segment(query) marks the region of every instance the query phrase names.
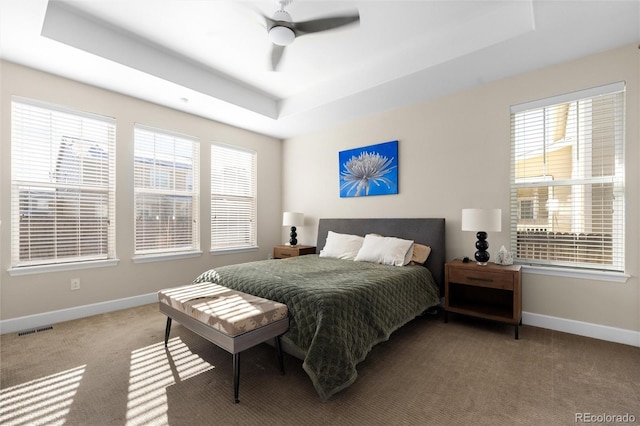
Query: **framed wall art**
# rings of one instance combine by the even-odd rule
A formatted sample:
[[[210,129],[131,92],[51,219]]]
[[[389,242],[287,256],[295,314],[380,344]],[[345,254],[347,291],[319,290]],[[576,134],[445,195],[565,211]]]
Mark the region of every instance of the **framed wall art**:
[[[392,141],[339,152],[339,162],[340,198],[353,197],[398,194],[398,141]]]

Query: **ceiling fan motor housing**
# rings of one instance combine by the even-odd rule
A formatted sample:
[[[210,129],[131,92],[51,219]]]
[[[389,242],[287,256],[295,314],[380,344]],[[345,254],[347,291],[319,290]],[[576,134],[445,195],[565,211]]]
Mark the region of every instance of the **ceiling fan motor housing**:
[[[290,44],[294,41],[296,36],[293,28],[291,16],[284,10],[279,10],[274,13],[273,18],[274,22],[268,32],[270,40],[275,44],[281,46],[286,46]]]

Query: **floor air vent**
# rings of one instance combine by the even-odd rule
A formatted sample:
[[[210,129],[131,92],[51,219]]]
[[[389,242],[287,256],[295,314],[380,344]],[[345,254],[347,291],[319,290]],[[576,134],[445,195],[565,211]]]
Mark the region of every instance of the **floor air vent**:
[[[22,336],[36,333],[51,330],[54,328],[51,326],[45,326],[43,327],[35,328],[33,329],[25,330],[18,332],[18,336]]]

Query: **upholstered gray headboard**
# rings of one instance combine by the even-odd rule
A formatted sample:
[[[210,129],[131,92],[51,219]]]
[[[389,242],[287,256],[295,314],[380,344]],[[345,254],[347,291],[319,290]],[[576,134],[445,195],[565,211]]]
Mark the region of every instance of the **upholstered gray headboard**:
[[[417,243],[430,246],[432,250],[425,265],[431,272],[440,290],[441,296],[444,295],[444,266],[446,257],[445,248],[445,218],[394,218],[390,219],[382,218],[353,218],[339,219],[328,218],[319,220],[316,250],[318,254],[325,244],[328,231],[363,236],[369,233],[375,233],[386,236],[412,240]]]

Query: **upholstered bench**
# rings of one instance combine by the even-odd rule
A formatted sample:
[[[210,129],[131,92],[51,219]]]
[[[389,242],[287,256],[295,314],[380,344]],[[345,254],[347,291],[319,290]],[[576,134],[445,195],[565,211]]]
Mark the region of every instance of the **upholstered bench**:
[[[200,283],[158,291],[159,311],[167,315],[165,338],[165,347],[168,343],[173,318],[187,328],[203,337],[233,355],[234,402],[238,404],[240,363],[240,352],[274,337],[280,370],[284,375],[284,366],[280,340],[280,336],[288,330],[289,322],[287,305],[237,291],[212,283]]]

